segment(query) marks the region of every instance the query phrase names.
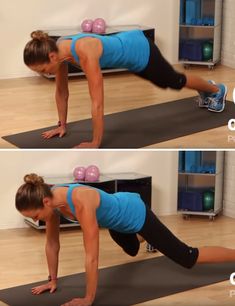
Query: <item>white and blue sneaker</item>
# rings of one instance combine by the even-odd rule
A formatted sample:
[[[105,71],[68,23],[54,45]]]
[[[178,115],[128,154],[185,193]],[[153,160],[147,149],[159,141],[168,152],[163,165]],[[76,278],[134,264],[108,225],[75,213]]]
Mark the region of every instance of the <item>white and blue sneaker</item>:
[[[204,92],[199,92],[198,91],[199,95],[197,98],[198,106],[201,108],[208,108],[209,104],[209,99],[207,98],[211,97],[211,93],[209,92],[210,93]],[[215,85],[217,84],[212,80],[209,80],[208,83]]]
[[[219,89],[220,90],[216,93],[212,94],[211,95],[208,99],[209,101],[208,110],[212,112],[221,112],[224,110],[226,101],[227,91],[227,86],[223,84],[217,84],[217,86]]]

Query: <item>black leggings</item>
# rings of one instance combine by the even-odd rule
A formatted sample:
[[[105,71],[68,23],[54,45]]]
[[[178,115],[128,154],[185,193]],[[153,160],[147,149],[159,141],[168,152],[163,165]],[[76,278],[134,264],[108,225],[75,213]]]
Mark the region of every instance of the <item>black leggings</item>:
[[[146,206],[146,217],[145,222],[142,228],[138,233],[140,235],[152,246],[157,249],[163,254],[175,262],[186,268],[192,268],[195,264],[197,260],[199,253],[198,249],[190,247],[181,241],[171,233],[169,229],[164,225],[160,221],[152,211]],[[109,230],[111,236],[116,243],[123,248],[124,251],[131,256],[136,256],[139,250],[140,244],[135,232],[132,234],[121,233],[113,230]]]
[[[174,70],[173,68],[162,55],[160,51],[156,45],[149,39],[148,39],[150,47],[150,56],[148,64],[146,68],[142,71],[135,74],[143,78],[148,80],[154,84],[162,88],[170,88],[179,90],[183,88],[185,85],[187,80],[185,75]]]

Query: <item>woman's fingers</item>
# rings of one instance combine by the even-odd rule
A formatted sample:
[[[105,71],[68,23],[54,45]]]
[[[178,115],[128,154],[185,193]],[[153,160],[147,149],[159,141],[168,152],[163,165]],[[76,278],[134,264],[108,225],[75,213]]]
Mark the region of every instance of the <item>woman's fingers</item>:
[[[42,133],[42,137],[45,139],[47,139],[51,138],[56,135],[60,133],[59,132],[56,128],[55,130],[52,130]]]
[[[31,290],[32,294],[37,295],[43,293],[45,291],[50,289],[50,288],[47,284],[45,285],[44,285],[32,288]]]
[[[43,131],[42,136],[44,139],[48,139],[54,137],[54,136],[59,135],[59,137],[63,137],[65,135],[66,131],[64,128],[58,127],[60,128],[58,128],[44,132]]]

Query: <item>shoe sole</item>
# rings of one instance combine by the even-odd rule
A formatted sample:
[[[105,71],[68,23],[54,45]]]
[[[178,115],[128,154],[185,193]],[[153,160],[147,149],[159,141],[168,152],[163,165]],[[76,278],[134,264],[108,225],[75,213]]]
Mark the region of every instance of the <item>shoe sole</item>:
[[[212,112],[220,113],[224,111],[226,102],[227,92],[228,90],[226,85],[224,85],[225,87],[225,93],[223,99],[223,108],[222,109],[218,111],[211,109],[208,107],[208,110]]]
[[[208,110],[208,104],[207,106],[205,105],[198,105],[199,108],[207,108]]]
[[[207,110],[209,106],[203,105],[204,106],[199,106],[199,108],[207,108]]]
[[[208,104],[207,106],[205,105],[198,105],[199,108],[207,108],[208,110]],[[216,82],[212,80],[209,82],[207,82],[213,85],[216,85]]]

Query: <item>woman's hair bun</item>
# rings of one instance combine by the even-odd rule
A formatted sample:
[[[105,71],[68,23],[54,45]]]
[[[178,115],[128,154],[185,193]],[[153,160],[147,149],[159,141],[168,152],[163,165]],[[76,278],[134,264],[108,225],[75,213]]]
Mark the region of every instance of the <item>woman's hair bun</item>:
[[[37,175],[38,174],[33,173],[32,174],[28,174],[24,176],[24,182],[28,184],[35,185],[39,185],[44,183],[44,181],[42,177]]]
[[[49,37],[48,34],[40,30],[36,30],[38,31],[34,31],[31,33],[31,37],[33,40],[44,41],[48,40]]]

